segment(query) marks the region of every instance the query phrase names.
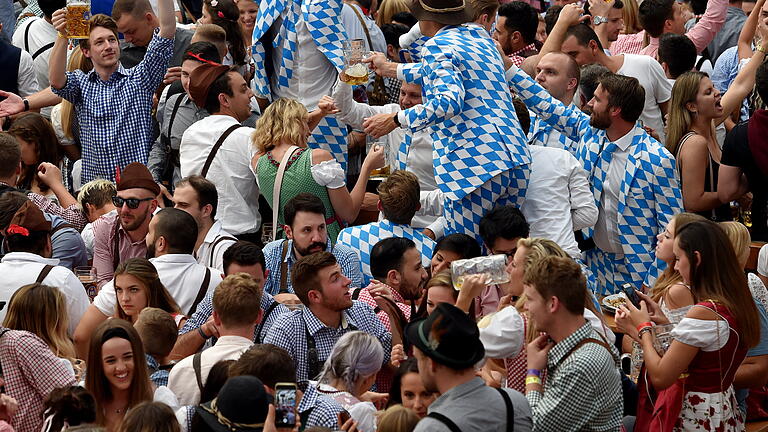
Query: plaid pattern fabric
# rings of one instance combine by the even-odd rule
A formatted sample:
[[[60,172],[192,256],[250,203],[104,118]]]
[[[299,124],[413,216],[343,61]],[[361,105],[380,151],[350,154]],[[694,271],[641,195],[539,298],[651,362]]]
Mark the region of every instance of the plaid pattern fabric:
[[[289,292],[293,293],[290,271],[296,259],[293,254],[293,247],[292,240],[277,240],[267,244],[263,249],[266,260],[266,268],[269,272],[264,287],[264,292],[275,296],[280,291],[280,276],[281,274],[280,263],[283,241],[289,241],[288,252],[286,258],[288,271],[287,280],[287,288]],[[332,247],[329,239],[327,243],[326,251],[333,253],[340,267],[343,274],[352,281],[349,288],[356,288],[362,286],[362,275],[360,269],[360,262],[357,254],[347,246],[338,244]]]
[[[405,303],[405,300],[399,292],[393,289],[392,292],[392,298],[400,310],[404,315],[408,321],[410,321],[411,313],[411,308],[409,304]],[[358,300],[368,305],[375,310],[378,306],[376,302],[370,293],[367,287],[361,290]],[[391,331],[391,323],[388,315],[385,311],[381,310],[376,315],[388,331]]]
[[[534,55],[538,53],[538,51],[533,43],[532,43],[508,55],[513,64],[517,66],[521,66],[527,57]]]
[[[503,66],[493,41],[483,27],[473,24],[458,26],[446,26],[424,45],[420,73],[425,103],[402,111],[399,115],[403,125],[415,131],[430,128],[433,137],[435,174],[438,185],[449,200],[459,201],[497,175],[530,163],[530,153],[512,102],[512,98],[503,76]]]
[[[402,82],[398,78],[385,77],[384,79],[387,96],[387,103],[399,103],[399,99]]]
[[[80,141],[82,145],[82,164],[81,185],[98,177],[114,181],[116,167],[122,168],[133,162],[147,163],[153,132],[151,112],[154,92],[161,83],[173,53],[174,39],[161,38],[156,30],[143,60],[133,68],[125,69],[121,64],[107,81],[102,81],[94,70],[87,73],[78,70],[67,72],[67,83],[62,89],[51,88],[54,93],[72,103],[75,107],[80,127]]]
[[[625,278],[642,280],[655,279],[664,268],[655,258],[656,235],[664,230],[666,225],[675,214],[682,212],[682,200],[674,157],[654,139],[638,128],[633,138],[619,195],[618,214],[619,240],[624,251]],[[514,68],[508,72],[509,81],[526,105],[538,115],[572,140],[580,143],[577,156],[590,176],[598,208],[602,211],[599,199],[602,193],[602,183],[594,181],[605,131],[593,128],[589,124],[590,117],[573,106],[566,106],[554,98],[544,89],[521,70]],[[610,284],[597,287],[599,292],[612,293],[616,285]],[[588,259],[587,264],[593,273],[599,273],[599,269],[591,266]]]
[[[632,34],[621,34],[616,41],[611,44],[610,49],[611,55],[628,54],[639,54],[645,46],[645,31],[643,30],[638,33]]]
[[[375,244],[384,239],[394,237],[405,238],[413,240],[422,256],[422,262],[425,267],[429,266],[435,245],[435,241],[424,235],[418,230],[404,224],[397,224],[385,219],[377,222],[345,228],[341,231],[337,240],[337,245],[344,245],[357,252],[360,258],[364,280],[364,284],[369,283],[372,278],[370,266],[370,254]]]
[[[446,198],[444,206],[444,215],[446,219],[446,235],[456,233],[463,233],[475,238],[482,245],[483,241],[479,233],[479,223],[484,214],[494,207],[508,205],[513,205],[519,208],[524,202],[530,171],[529,165],[526,164],[499,174],[461,199],[454,201]]]
[[[344,409],[338,402],[318,392],[315,384],[310,383],[307,387],[297,407],[297,412],[301,414],[310,411],[306,424],[301,425],[305,429],[315,426],[324,427],[334,430],[338,429],[338,416]]]
[[[179,332],[179,336],[195,330],[199,329],[212,315],[213,310],[212,301],[213,295],[215,291],[210,291],[198,305],[196,311],[187,320]],[[279,303],[266,319],[262,330],[261,337],[263,339],[267,331],[280,315],[290,312],[286,306]],[[264,291],[260,303],[260,307],[262,311],[266,311],[274,301],[273,297]],[[255,329],[253,339],[256,344],[262,341],[256,339]]]
[[[44,341],[31,332],[11,330],[4,333],[0,338],[0,361],[3,371],[3,377],[6,393],[18,401],[18,410],[10,421],[16,432],[40,432],[43,422],[43,401],[54,389],[72,385],[76,382],[72,370],[65,365],[66,360],[55,356]],[[0,332],[8,330],[0,326]]]
[[[586,343],[566,358],[566,354],[582,340],[587,338],[602,339],[586,322],[582,327],[552,347],[547,356],[547,378],[544,384],[543,393],[532,391],[525,393],[532,409],[534,429],[545,431],[563,431],[567,430],[596,431],[619,430],[622,424],[623,408],[622,386],[617,360],[620,356],[612,346],[610,352],[604,347],[595,343]]]
[[[531,126],[529,136],[529,145],[537,145],[547,147],[554,147],[569,151],[572,155],[576,156],[578,148],[578,142],[572,140],[565,135],[556,130],[553,126],[532,113],[531,116]]]
[[[607,295],[617,293],[621,291],[621,286],[626,283],[630,283],[634,287],[640,287],[644,282],[643,275],[641,275],[631,272],[624,255],[605,252],[597,248],[584,252],[586,264],[590,271],[587,275],[588,279],[588,285],[596,288],[599,295]]]
[[[353,301],[353,305],[342,313],[342,322],[339,328],[331,328],[326,326],[307,308],[289,313],[281,316],[270,329],[263,343],[272,344],[287,350],[295,362],[297,382],[302,389],[306,388],[309,380],[317,377],[309,377],[307,331],[314,338],[317,350],[318,360],[322,363],[328,358],[333,347],[337,340],[344,334],[355,329],[372,334],[380,340],[385,354],[385,365],[389,360],[391,349],[391,335],[377,318],[370,306],[358,301]]]
[[[37,193],[29,192],[27,195],[30,200],[45,213],[52,214],[60,217],[73,226],[79,233],[89,222],[87,218],[77,204],[73,204],[65,208],[46,197]]]

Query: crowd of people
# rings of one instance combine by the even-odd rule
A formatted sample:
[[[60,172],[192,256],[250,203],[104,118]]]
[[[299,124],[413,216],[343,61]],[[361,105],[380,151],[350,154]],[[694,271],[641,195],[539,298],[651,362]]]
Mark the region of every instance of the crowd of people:
[[[768,245],[768,176],[768,5],[765,0],[587,0],[90,0],[91,13],[73,18],[72,0],[0,0],[0,431],[208,432],[287,431],[405,432],[508,431],[743,431],[749,421],[768,417]],[[74,34],[78,20],[87,34]]]

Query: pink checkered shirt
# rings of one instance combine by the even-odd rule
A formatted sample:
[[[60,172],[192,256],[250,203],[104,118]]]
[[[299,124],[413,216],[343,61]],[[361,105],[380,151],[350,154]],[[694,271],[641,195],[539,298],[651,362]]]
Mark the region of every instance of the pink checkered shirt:
[[[6,331],[0,338],[0,362],[6,393],[18,401],[18,410],[10,421],[16,432],[39,432],[43,422],[43,401],[54,389],[75,384],[75,378],[71,369],[67,368],[63,359],[56,357],[45,342],[37,336],[27,331],[9,330],[0,326],[0,332]]]
[[[610,49],[611,55],[628,54],[639,54],[645,46],[645,32],[644,30],[634,34],[621,34],[616,41],[611,44]]]
[[[534,55],[538,53],[535,44],[532,43],[508,55],[509,59],[517,66],[521,66],[525,59],[530,56]]]

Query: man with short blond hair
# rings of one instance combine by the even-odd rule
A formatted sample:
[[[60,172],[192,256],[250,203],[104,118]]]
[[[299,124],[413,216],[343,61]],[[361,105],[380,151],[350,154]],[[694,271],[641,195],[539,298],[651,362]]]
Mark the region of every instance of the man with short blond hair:
[[[213,319],[219,331],[220,336],[216,344],[212,347],[182,360],[174,366],[169,376],[168,386],[177,396],[181,405],[195,405],[199,403],[202,389],[212,366],[219,361],[239,358],[242,353],[253,345],[252,337],[256,326],[260,321],[262,314],[260,306],[261,294],[261,287],[252,277],[245,273],[237,273],[224,279],[215,291],[213,298]]]

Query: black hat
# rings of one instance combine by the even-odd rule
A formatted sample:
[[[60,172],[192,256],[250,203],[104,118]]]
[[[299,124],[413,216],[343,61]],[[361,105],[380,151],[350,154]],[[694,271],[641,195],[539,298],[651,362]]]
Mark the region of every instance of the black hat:
[[[263,383],[257,378],[253,376],[237,376],[228,379],[221,389],[217,397],[211,401],[197,407],[196,411],[202,419],[213,431],[230,432],[240,432],[261,431],[264,426],[264,422],[267,416],[269,402]]]
[[[473,21],[473,12],[468,0],[413,0],[409,6],[412,14],[419,20],[425,20],[434,21],[444,25],[457,25]]]
[[[445,303],[440,303],[426,319],[410,323],[404,331],[408,342],[416,347],[426,355],[440,364],[456,369],[465,369],[471,367],[484,358],[485,352],[476,323],[466,314],[455,306]]]

